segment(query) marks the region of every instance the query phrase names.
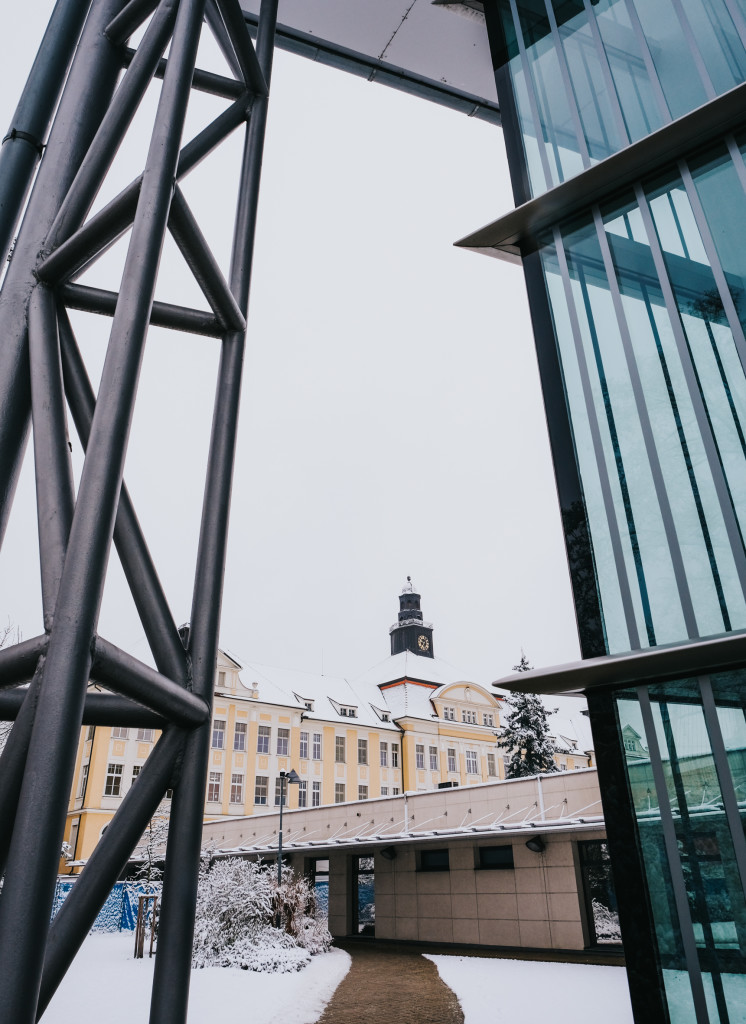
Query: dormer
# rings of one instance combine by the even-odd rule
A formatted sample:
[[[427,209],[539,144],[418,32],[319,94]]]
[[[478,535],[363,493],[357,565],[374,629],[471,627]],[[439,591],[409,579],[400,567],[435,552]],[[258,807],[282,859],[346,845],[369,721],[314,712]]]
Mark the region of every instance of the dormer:
[[[358,718],[358,707],[341,703],[329,698],[330,702],[339,716],[349,718]]]
[[[382,709],[376,706],[371,704],[370,706],[378,717],[382,722],[391,722],[391,716],[390,711],[386,709]]]
[[[314,712],[315,708],[315,701],[312,699],[303,697],[297,693],[294,692],[294,696],[297,701],[304,706],[305,710],[309,712]]]

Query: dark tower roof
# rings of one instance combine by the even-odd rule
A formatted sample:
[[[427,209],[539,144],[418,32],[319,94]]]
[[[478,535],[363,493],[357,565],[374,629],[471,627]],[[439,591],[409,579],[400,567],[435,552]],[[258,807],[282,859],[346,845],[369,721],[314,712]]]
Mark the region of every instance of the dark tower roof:
[[[423,622],[423,614],[420,606],[421,596],[414,587],[410,575],[399,597],[398,621],[390,628],[391,648],[392,655],[408,650],[420,656],[433,657],[432,623]]]

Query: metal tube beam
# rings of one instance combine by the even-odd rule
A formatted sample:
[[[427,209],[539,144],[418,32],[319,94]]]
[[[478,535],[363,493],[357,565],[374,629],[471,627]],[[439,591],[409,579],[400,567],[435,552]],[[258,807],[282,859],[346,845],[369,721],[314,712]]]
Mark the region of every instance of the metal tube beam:
[[[10,696],[16,705],[13,716],[14,724],[0,756],[0,821],[3,827],[0,831],[0,877],[4,874],[24,773],[29,742],[33,725],[39,693],[43,656],[39,662],[30,688],[0,693],[0,703]]]
[[[201,310],[155,301],[152,306],[150,324],[174,330],[196,334],[208,337],[221,337],[225,329],[213,314]],[[119,293],[73,284],[67,284],[59,290],[59,297],[68,308],[114,317]]]
[[[216,4],[216,0],[208,0],[205,11],[205,21],[209,26],[216,41],[229,67],[237,79],[242,77],[241,68],[230,40],[221,15]]]
[[[79,0],[59,0],[56,4],[8,131],[0,149],[0,260],[7,253],[42,150],[42,146],[63,87],[67,71],[71,62],[90,3]]]
[[[152,710],[123,697],[89,690],[85,697],[82,725],[138,727],[164,730],[169,724],[169,720]],[[30,688],[23,687],[12,690],[0,692],[0,721],[14,721],[18,725]]]
[[[59,245],[38,267],[37,272],[41,280],[56,284],[75,276],[106,252],[133,224],[143,176],[139,176],[67,240]],[[181,151],[177,171],[177,180],[182,179],[192,170],[246,118],[248,95],[245,91],[240,97],[192,139]]]
[[[131,0],[126,6],[109,24],[104,31],[106,35],[114,45],[119,46],[125,42],[129,37],[147,18],[158,6],[159,0]]]
[[[91,673],[91,678],[117,693],[129,698],[187,729],[200,725],[205,722],[209,714],[209,710],[204,700],[190,692],[114,645],[97,637]]]
[[[44,950],[55,887],[59,847],[64,831],[67,801],[73,778],[76,750],[68,739],[80,729],[91,655],[117,507],[140,367],[166,225],[205,0],[181,0],[176,20],[169,64],[158,105],[136,217],[126,260],[118,309],[113,323],[60,586],[39,704],[27,756],[26,769],[6,871],[5,888],[0,906],[0,960],[7,968],[7,986],[0,1018],[19,1024],[35,1023]],[[39,843],[39,823],[44,822],[44,841]]]
[[[30,412],[27,336],[27,313],[29,297],[37,282],[34,271],[50,225],[105,112],[114,90],[120,66],[115,49],[102,33],[105,24],[123,5],[123,0],[99,0],[85,26],[66,84],[18,236],[13,256],[0,289],[0,315],[2,319],[3,341],[0,347],[0,543],[4,534],[27,440]]]
[[[195,69],[192,82],[192,86],[195,90],[205,92],[221,98],[230,99],[236,98],[246,91],[243,83],[226,77],[199,69]],[[157,65],[154,76],[160,79],[164,78],[170,58],[162,58]],[[126,67],[133,59],[137,51],[127,48],[123,52],[123,62]]]
[[[239,62],[242,76],[247,87],[256,95],[266,96],[268,92],[268,86],[258,60],[256,52],[244,18],[243,12],[237,0],[217,0],[217,5]]]
[[[121,144],[123,134],[131,122],[152,79],[159,60],[170,38],[176,13],[177,0],[160,0],[159,6],[111,103],[55,219],[47,239],[48,248],[53,248],[79,228],[86,216]]]
[[[144,538],[126,486],[122,482],[114,532],[114,541],[152,652],[158,668],[164,675],[183,684],[189,679],[186,655],[164,592]],[[91,384],[66,314],[61,310],[59,321],[64,378],[67,396],[82,446],[87,451],[96,402]]]
[[[192,213],[180,188],[176,184],[169,214],[169,230],[203,292],[209,304],[225,331],[246,331],[246,321]]]
[[[131,853],[157,809],[174,773],[174,765],[183,745],[183,733],[176,729],[169,729],[157,743],[134,784],[128,791],[121,805],[77,880],[73,889],[56,916],[49,933],[39,1003],[39,1014],[43,1013],[77,952],[90,931],[100,909],[125,866]]]
[[[35,672],[39,658],[45,654],[48,646],[48,637],[45,633],[38,636],[11,646],[0,649],[0,691],[5,688],[16,686],[31,679]]]
[[[174,796],[166,858],[166,873],[159,928],[161,949],[156,960],[150,1020],[151,1024],[185,1024],[187,1013],[199,859],[210,736],[207,724],[187,737],[181,782]],[[203,697],[211,708],[219,625],[234,452],[244,346],[244,333],[228,333],[224,340],[218,379],[193,598],[189,648],[192,655],[194,692]],[[242,313],[246,315],[268,97],[256,97],[246,135],[231,263],[231,287]],[[266,82],[270,82],[278,0],[262,0],[256,49]]]
[[[32,416],[43,613],[45,629],[51,629],[59,584],[62,573],[75,500],[73,475],[68,436],[57,326],[56,302],[53,291],[40,284],[34,291],[29,305],[29,353],[31,374]]]

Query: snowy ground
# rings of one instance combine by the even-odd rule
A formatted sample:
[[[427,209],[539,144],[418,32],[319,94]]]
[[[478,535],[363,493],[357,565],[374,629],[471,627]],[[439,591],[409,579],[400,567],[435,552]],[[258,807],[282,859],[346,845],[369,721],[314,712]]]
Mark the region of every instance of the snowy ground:
[[[192,972],[188,1024],[210,1024],[217,1020],[251,1020],[252,1024],[270,1024],[279,1020],[286,1024],[314,1024],[349,968],[351,957],[340,949],[313,957],[310,966],[300,972],[270,975],[230,968],[208,968]],[[148,1020],[150,994],[154,961],[147,958],[136,961],[132,958],[134,939],[132,933],[89,936],[42,1019],[44,1024],[101,1024],[143,1024]]]
[[[607,1024],[633,1024],[633,1020],[625,969],[620,967],[439,955],[427,956],[434,962],[442,979],[455,993],[463,1010],[466,1024],[511,1024],[523,1020],[551,1020],[552,1024],[596,1024],[601,1019]]]

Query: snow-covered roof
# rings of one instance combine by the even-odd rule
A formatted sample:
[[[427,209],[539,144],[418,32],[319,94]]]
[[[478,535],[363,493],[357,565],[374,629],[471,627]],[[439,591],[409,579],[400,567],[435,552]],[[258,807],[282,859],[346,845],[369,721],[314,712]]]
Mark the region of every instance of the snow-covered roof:
[[[389,657],[355,679],[354,683],[371,683],[377,686],[403,679],[407,679],[443,685],[467,679],[464,674],[449,663],[440,658],[420,656],[408,650]]]

